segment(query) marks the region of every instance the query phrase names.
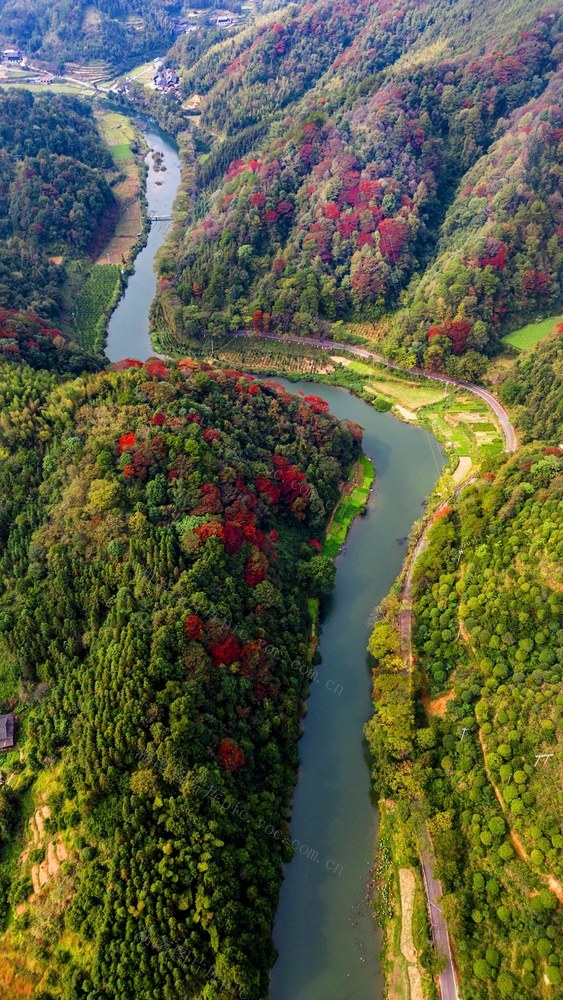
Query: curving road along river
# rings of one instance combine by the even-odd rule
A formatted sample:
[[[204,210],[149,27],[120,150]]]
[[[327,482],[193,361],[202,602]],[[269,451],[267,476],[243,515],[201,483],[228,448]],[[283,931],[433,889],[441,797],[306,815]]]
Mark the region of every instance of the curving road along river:
[[[365,428],[363,448],[376,465],[377,477],[365,518],[357,519],[339,558],[336,585],[323,624],[320,646],[323,661],[313,684],[300,749],[300,771],[293,804],[292,831],[296,853],[286,872],[273,934],[280,955],[272,973],[271,996],[275,1000],[381,1000],[384,988],[378,961],[378,938],[365,897],[376,837],[376,813],[362,728],[371,713],[371,675],[365,652],[371,628],[370,615],[398,575],[404,556],[404,542],[441,470],[444,460],[437,441],[422,429],[402,423],[342,389],[315,384],[314,392],[328,401],[336,416],[358,422]],[[135,271],[109,324],[106,353],[112,361],[132,356],[144,360],[154,354],[149,333],[149,309],[155,293],[154,257],[165,239],[166,226],[153,222],[147,244],[135,261]],[[169,216],[180,180],[180,162],[174,142],[150,122],[145,135],[150,147],[162,153],[164,170],[155,171],[150,156],[147,192],[149,214]],[[447,930],[436,900],[441,887],[432,878],[432,854],[430,845],[421,851],[436,945],[445,949]],[[501,405],[488,391],[441,375],[421,373],[436,380],[462,386],[485,400],[495,413],[504,432],[506,451],[516,450],[516,436]],[[367,349],[309,338],[286,339],[328,350],[341,350],[403,370]],[[444,1000],[456,1000],[455,978],[451,962],[440,978]],[[312,392],[312,383],[284,383],[293,391]]]
[[[446,375],[430,372],[416,367],[411,369],[395,364],[383,356],[363,348],[343,343],[306,337],[293,336],[289,335],[281,338],[274,334],[263,333],[259,335],[261,339],[284,340],[288,342],[307,345],[330,351],[341,350],[346,351],[364,359],[373,360],[395,370],[408,374],[420,375],[432,380],[441,382],[447,385],[453,385],[463,388],[484,400],[494,412],[497,418],[503,434],[505,443],[505,451],[510,452],[516,451],[517,445],[516,433],[504,408],[494,395],[481,387]],[[238,331],[235,336],[257,336],[254,332],[247,331]]]

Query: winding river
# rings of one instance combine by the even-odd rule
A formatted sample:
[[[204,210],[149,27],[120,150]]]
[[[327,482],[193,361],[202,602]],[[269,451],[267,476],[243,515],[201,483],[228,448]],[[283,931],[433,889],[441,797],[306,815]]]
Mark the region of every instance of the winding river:
[[[423,430],[401,422],[342,389],[304,382],[292,384],[277,378],[291,390],[316,393],[326,400],[335,416],[357,422],[364,427],[363,450],[374,463],[378,474],[365,517],[356,519],[337,562],[336,585],[323,622],[320,643],[322,662],[312,689],[300,747],[300,771],[293,804],[292,831],[296,853],[286,872],[273,934],[280,955],[272,973],[271,998],[278,1000],[377,1000],[383,997],[383,982],[378,960],[380,940],[364,897],[374,856],[377,815],[370,787],[370,769],[361,729],[371,715],[371,678],[366,649],[371,629],[370,614],[388,591],[399,572],[406,553],[406,538],[445,462],[438,442]]]
[[[377,477],[365,517],[357,519],[338,558],[336,585],[323,622],[320,645],[322,662],[311,690],[300,748],[300,770],[293,803],[292,832],[296,853],[286,872],[274,929],[274,938],[279,954],[271,979],[271,1000],[381,1000],[384,986],[378,961],[379,939],[365,897],[375,846],[377,814],[370,786],[370,767],[362,730],[371,713],[371,676],[366,654],[371,614],[397,577],[406,552],[406,538],[438,476],[444,461],[438,442],[424,430],[402,423],[344,390],[315,384],[314,392],[326,400],[334,414],[364,426],[364,451],[375,462]],[[145,359],[152,354],[148,315],[156,284],[153,269],[154,255],[165,238],[165,224],[153,223],[147,245],[136,259],[135,271],[109,325],[106,353],[111,361],[127,357]],[[150,146],[161,152],[166,170],[155,172],[149,155],[148,206],[151,215],[170,215],[180,176],[180,162],[174,143],[151,124],[145,135]],[[278,378],[292,391],[312,392],[311,383],[290,383]]]
[[[128,357],[144,360],[153,354],[149,331],[149,310],[156,293],[156,277],[154,269],[155,255],[165,240],[170,222],[153,222],[145,246],[136,257],[134,273],[130,276],[125,292],[109,321],[105,352],[110,361],[116,361]],[[170,217],[181,177],[181,163],[177,148],[172,139],[159,129],[155,123],[148,119],[144,136],[151,151],[146,158],[148,169],[146,192],[149,216]],[[162,154],[162,163],[160,170],[155,170],[152,151]]]

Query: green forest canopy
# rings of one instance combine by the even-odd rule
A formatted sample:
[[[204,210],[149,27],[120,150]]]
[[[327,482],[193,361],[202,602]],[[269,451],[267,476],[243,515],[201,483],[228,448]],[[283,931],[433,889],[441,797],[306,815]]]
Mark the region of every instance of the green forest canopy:
[[[336,422],[317,398],[303,399],[234,371],[188,361],[173,364],[125,362],[118,371],[66,380],[20,362],[0,363],[0,657],[6,666],[2,686],[3,709],[17,708],[25,729],[24,762],[13,761],[19,792],[0,787],[0,835],[6,845],[21,834],[21,795],[48,781],[52,831],[61,833],[70,855],[63,868],[66,901],[62,913],[52,897],[51,919],[34,901],[15,911],[31,895],[30,856],[0,864],[2,921],[9,927],[2,948],[14,947],[45,975],[43,997],[74,998],[77,991],[102,997],[179,996],[222,995],[218,988],[256,999],[265,995],[272,959],[271,926],[285,862],[291,854],[286,817],[296,770],[300,709],[310,642],[309,600],[331,588],[335,570],[318,545],[342,480],[360,449],[361,429]],[[70,953],[62,939],[76,942]]]

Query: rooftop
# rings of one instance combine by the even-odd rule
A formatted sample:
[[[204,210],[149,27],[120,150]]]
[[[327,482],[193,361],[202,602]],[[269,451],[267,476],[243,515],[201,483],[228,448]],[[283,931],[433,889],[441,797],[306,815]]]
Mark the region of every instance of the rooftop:
[[[14,738],[15,722],[13,713],[0,716],[0,750],[9,749],[14,746]]]

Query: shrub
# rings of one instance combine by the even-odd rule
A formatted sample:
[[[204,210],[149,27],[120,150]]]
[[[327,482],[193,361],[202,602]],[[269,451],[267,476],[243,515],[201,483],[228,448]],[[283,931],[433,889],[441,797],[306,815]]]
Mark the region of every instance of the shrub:
[[[514,853],[512,846],[509,842],[505,841],[498,849],[498,853],[502,860],[507,861],[513,857]]]
[[[478,959],[474,964],[473,969],[475,976],[482,981],[487,981],[491,979],[493,970],[485,959]]]
[[[512,977],[509,973],[503,972],[498,975],[496,985],[499,992],[502,997],[508,997],[514,992],[514,981]]]

